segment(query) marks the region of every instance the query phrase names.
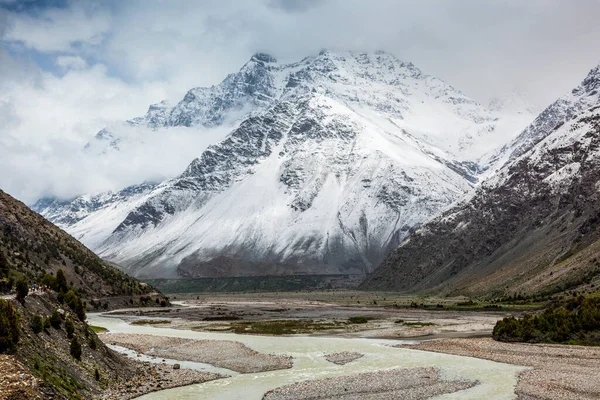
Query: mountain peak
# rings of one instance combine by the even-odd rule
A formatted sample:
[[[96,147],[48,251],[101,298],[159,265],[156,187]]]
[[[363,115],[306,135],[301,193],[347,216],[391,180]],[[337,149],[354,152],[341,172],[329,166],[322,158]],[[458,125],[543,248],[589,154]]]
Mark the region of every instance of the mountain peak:
[[[251,58],[253,60],[259,61],[267,63],[277,63],[278,60],[274,57],[266,53],[259,52],[254,54]]]

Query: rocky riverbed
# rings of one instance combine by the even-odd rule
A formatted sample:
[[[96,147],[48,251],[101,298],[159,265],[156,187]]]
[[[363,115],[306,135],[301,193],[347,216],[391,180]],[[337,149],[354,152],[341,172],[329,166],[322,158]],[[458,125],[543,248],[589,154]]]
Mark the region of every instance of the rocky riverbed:
[[[102,396],[102,400],[127,400],[135,398],[145,394],[161,390],[210,381],[216,379],[224,378],[225,376],[218,374],[202,372],[188,369],[175,369],[169,365],[158,365],[147,363],[139,363],[136,375],[131,379],[113,384],[110,388],[105,391]]]
[[[344,365],[363,357],[363,354],[356,352],[342,352],[338,353],[333,353],[325,355],[326,360],[335,364],[340,365]]]
[[[154,335],[109,333],[98,336],[106,343],[129,348],[141,353],[157,357],[169,358],[178,360],[205,363],[242,373],[253,373],[292,368],[292,361],[291,356],[258,353],[238,341],[218,340],[198,340]]]
[[[428,398],[446,393],[452,393],[475,386],[476,382],[463,381],[459,380],[451,381],[441,380],[438,369],[431,367],[423,368],[397,369],[317,380],[306,381],[274,389],[266,393],[262,400],[319,400],[323,399],[354,400],[384,400],[407,399],[415,400]]]
[[[588,400],[600,399],[600,348],[579,346],[540,344],[508,343],[494,341],[493,339],[479,338],[481,339],[452,339],[423,342],[419,344],[404,346],[409,348],[478,358],[505,363],[533,367],[520,373],[515,392],[521,400],[543,399]]]

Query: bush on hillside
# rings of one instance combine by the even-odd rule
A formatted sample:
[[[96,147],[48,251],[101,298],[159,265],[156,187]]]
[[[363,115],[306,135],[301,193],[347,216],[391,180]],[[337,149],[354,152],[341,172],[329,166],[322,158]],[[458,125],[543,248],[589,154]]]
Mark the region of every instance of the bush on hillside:
[[[65,330],[67,334],[67,337],[71,339],[73,337],[75,330],[75,328],[71,318],[67,318],[65,324]]]
[[[522,318],[507,317],[497,323],[493,331],[493,338],[500,341],[515,342],[529,342],[534,343],[539,342],[577,344],[600,344],[600,298],[585,298],[582,296],[574,298],[562,304],[557,304],[536,315],[527,314]]]
[[[15,286],[16,290],[16,298],[22,303],[24,303],[24,298],[28,295],[29,291],[29,285],[28,281],[24,278],[20,278],[17,282]]]
[[[56,329],[60,329],[62,321],[62,320],[57,310],[54,310],[49,319],[51,326]]]
[[[77,337],[73,337],[70,344],[70,352],[71,356],[77,360],[81,359],[82,352],[81,345],[77,339]]]
[[[0,353],[5,353],[13,350],[18,342],[20,334],[19,327],[19,318],[16,310],[13,304],[8,300],[0,299]]]
[[[66,292],[64,297],[64,301],[78,317],[82,322],[85,321],[86,316],[85,307],[81,300],[75,293],[72,289]]]
[[[31,324],[31,328],[33,332],[37,334],[41,332],[44,329],[43,324],[43,320],[41,316],[42,315],[36,314],[32,316]]]

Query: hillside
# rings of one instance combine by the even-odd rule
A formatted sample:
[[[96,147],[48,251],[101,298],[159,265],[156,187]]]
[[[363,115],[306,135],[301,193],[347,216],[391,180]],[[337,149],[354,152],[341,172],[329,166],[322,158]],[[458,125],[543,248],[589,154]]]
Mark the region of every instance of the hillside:
[[[129,360],[104,345],[86,322],[85,300],[89,308],[143,305],[150,301],[153,305],[157,302],[167,303],[167,299],[151,287],[126,275],[99,258],[73,238],[4,192],[0,191],[0,305],[0,367],[4,371],[0,383],[0,397],[10,399],[70,399],[131,398],[133,394],[156,390],[155,385],[173,386],[158,369]],[[20,284],[25,278],[30,285],[47,283],[53,290],[31,290],[27,284]],[[208,376],[193,376],[192,381],[207,380]],[[133,386],[124,385],[128,381],[138,382]],[[9,292],[14,285],[17,293]],[[107,398],[108,393],[119,393]]]
[[[600,195],[599,191],[600,169],[600,107],[596,105],[582,112],[570,111],[575,117],[564,123],[560,122],[546,137],[504,167],[493,177],[482,184],[473,197],[456,205],[422,227],[399,246],[361,286],[365,289],[419,291],[474,294],[495,297],[546,295],[568,291],[584,293],[597,291],[600,280]],[[597,78],[597,69],[590,72]],[[595,84],[586,78],[588,86]],[[595,80],[597,88],[600,80]]]
[[[127,125],[155,130],[191,127],[232,126],[227,137],[209,147],[178,176],[161,183],[134,186],[117,193],[89,194],[70,200],[44,199],[33,207],[76,237],[100,255],[123,266],[130,275],[147,278],[188,278],[275,275],[332,274],[367,274],[418,225],[426,221],[473,188],[482,167],[473,162],[522,129],[523,114],[516,119],[490,111],[451,86],[388,53],[324,52],[288,65],[264,54],[256,54],[239,70],[214,87],[191,89],[179,103],[172,107],[165,103],[150,107],[146,116],[127,121]],[[90,144],[108,151],[119,151],[119,131],[105,130]]]
[[[29,283],[41,284],[45,274],[55,275],[59,268],[63,270],[69,285],[79,293],[81,297],[90,301],[104,299],[105,304],[116,305],[113,300],[106,299],[117,296],[124,305],[139,304],[141,296],[145,297],[149,296],[165,299],[150,286],[128,276],[100,258],[72,237],[30,209],[24,204],[0,190],[0,251],[6,259],[10,272],[10,277],[13,282],[22,277],[26,277]]]

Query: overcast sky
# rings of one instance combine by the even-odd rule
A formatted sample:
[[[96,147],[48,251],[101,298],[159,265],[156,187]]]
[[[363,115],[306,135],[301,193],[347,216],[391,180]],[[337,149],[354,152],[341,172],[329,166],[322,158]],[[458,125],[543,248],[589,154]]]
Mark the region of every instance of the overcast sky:
[[[280,59],[294,61],[318,52],[321,48],[361,51],[386,50],[455,86],[482,104],[515,91],[523,94],[536,108],[542,108],[578,84],[589,70],[600,62],[600,0],[502,0],[405,1],[397,0],[244,0],[162,1],[142,0],[70,1],[0,0],[0,188],[29,203],[42,195],[71,196],[83,191],[115,189],[147,179],[168,176],[183,170],[194,154],[193,145],[179,151],[173,144],[160,160],[145,150],[118,160],[86,159],[79,150],[101,127],[145,113],[148,105],[166,98],[176,103],[190,87],[216,84],[228,73],[236,71],[257,51],[267,52]]]

